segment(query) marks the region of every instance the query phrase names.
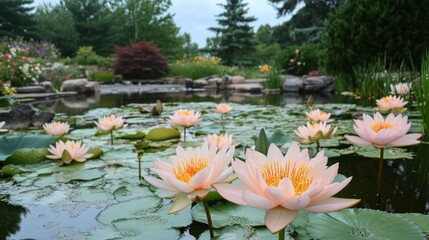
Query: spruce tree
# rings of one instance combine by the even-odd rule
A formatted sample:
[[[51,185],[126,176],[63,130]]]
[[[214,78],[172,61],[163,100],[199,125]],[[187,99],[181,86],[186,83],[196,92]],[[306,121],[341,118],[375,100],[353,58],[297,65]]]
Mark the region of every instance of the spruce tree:
[[[252,63],[252,54],[255,50],[254,35],[253,28],[249,24],[257,19],[251,16],[247,16],[248,12],[247,3],[245,3],[241,0],[227,0],[225,4],[218,4],[224,8],[224,12],[216,16],[219,26],[220,27],[213,27],[208,30],[214,31],[217,36],[216,42],[219,44],[211,51],[215,52],[218,57],[222,58],[223,63],[227,65],[248,65]]]
[[[34,9],[30,6],[33,4],[33,0],[0,0],[0,36],[15,37],[23,36],[26,39],[34,38],[35,34],[34,28],[35,24],[31,11]]]

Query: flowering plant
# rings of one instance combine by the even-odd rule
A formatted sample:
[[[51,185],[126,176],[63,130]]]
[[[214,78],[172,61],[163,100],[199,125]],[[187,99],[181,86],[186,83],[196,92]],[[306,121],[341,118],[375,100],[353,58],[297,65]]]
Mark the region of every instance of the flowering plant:
[[[291,58],[290,58],[287,71],[289,74],[298,75],[302,75],[307,73],[307,69],[305,60],[299,49],[295,49],[295,56]]]
[[[39,63],[34,63],[34,59],[28,56],[28,51],[24,49],[16,48],[10,48],[10,53],[0,54],[0,79],[3,83],[8,82],[13,86],[21,86],[33,83],[35,83],[38,76],[41,72]]]

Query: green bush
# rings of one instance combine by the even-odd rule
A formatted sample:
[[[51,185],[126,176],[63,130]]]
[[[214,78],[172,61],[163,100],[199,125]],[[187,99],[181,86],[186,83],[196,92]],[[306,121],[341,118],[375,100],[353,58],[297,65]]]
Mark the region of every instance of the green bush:
[[[182,60],[179,60],[172,64],[170,64],[170,69],[169,74],[173,76],[182,76],[190,78],[194,80],[205,77],[215,75],[226,75],[224,74],[232,75],[234,72],[234,68],[221,65],[220,63],[221,59],[220,58],[212,57],[197,56],[193,58],[189,59],[185,56]]]
[[[377,59],[385,58],[388,64],[397,68],[406,60],[405,65],[409,67],[414,64],[419,67],[422,53],[429,47],[429,13],[429,5],[427,1],[413,0],[387,0],[383,1],[361,0],[351,0],[343,2],[330,19],[326,31],[327,35],[325,43],[326,47],[326,69],[332,73],[340,73],[353,74],[353,67],[363,66],[377,61]]]
[[[65,60],[67,64],[89,65],[97,65],[98,67],[109,68],[113,65],[114,59],[109,57],[103,57],[98,55],[94,52],[92,47],[86,46],[83,47],[80,47],[76,54],[76,55],[77,56],[72,59],[68,58],[69,59]]]
[[[300,75],[308,74],[308,72],[319,69],[322,57],[322,52],[319,45],[309,44],[299,46],[297,45],[290,45],[285,48],[281,51],[277,53],[274,59],[282,70],[283,68],[287,74]]]
[[[89,75],[90,80],[99,82],[104,83],[111,83],[113,82],[115,78],[115,74],[113,72],[109,71],[94,71],[96,72],[91,72]]]

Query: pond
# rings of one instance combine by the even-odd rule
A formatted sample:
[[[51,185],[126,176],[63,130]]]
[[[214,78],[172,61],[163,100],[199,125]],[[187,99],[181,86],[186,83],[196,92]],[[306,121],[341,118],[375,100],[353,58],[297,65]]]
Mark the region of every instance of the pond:
[[[82,139],[91,148],[101,148],[104,152],[99,158],[59,167],[53,160],[17,167],[22,171],[11,179],[0,179],[0,210],[2,217],[0,221],[0,239],[193,239],[208,239],[207,225],[199,222],[204,211],[199,203],[174,215],[167,215],[170,200],[161,197],[166,193],[139,181],[137,155],[134,149],[135,140],[126,137],[139,131],[147,133],[152,128],[168,125],[166,118],[180,107],[202,112],[202,121],[198,127],[190,128],[187,142],[177,139],[161,141],[150,141],[150,148],[146,149],[142,159],[143,175],[148,175],[155,158],[167,159],[174,154],[177,146],[198,146],[206,134],[225,132],[234,135],[234,140],[240,144],[236,151],[236,157],[244,158],[244,149],[255,145],[252,137],[257,136],[261,128],[265,129],[269,136],[278,131],[288,140],[281,144],[284,153],[294,142],[295,135],[292,131],[306,122],[304,112],[309,110],[305,104],[308,96],[284,94],[280,95],[261,95],[199,92],[169,92],[171,93],[143,94],[135,93],[98,96],[96,100],[80,99],[60,99],[48,106],[57,110],[56,120],[69,122],[73,129],[66,137],[73,139]],[[382,182],[381,197],[377,199],[378,153],[377,149],[354,146],[344,139],[343,134],[354,134],[352,129],[353,121],[364,113],[373,114],[375,109],[351,104],[333,96],[313,96],[316,107],[331,113],[336,120],[331,124],[338,127],[337,134],[331,139],[321,140],[321,146],[329,157],[329,165],[339,162],[339,174],[353,177],[351,183],[336,196],[363,199],[355,208],[377,209],[391,213],[412,213],[429,214],[429,145],[423,144],[406,148],[390,148],[386,150]],[[226,223],[218,228],[219,232],[240,240],[245,236],[251,239],[278,239],[262,227],[264,212],[257,209],[233,206],[221,201],[212,201],[211,206],[221,211],[221,215],[215,213],[213,217],[217,222]],[[114,145],[109,145],[109,136],[97,134],[93,122],[109,113],[125,117],[128,127],[117,131]],[[140,113],[142,108],[151,109],[156,99],[164,101],[164,111],[160,117]],[[216,104],[223,101],[231,103],[234,111],[222,118],[212,110]],[[411,132],[421,131],[416,112],[408,112],[413,125]],[[301,145],[301,148],[308,148],[311,155],[315,154],[315,145]],[[42,134],[42,130],[30,130],[27,134]],[[297,228],[298,235],[305,239],[305,235]],[[305,224],[305,215],[297,222]]]

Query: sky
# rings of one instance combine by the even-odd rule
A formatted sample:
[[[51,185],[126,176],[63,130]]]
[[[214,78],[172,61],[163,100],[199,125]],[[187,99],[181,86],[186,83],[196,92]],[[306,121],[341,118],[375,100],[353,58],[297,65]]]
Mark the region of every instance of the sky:
[[[216,15],[222,13],[223,8],[217,4],[221,3],[225,3],[227,0],[172,0],[172,5],[169,10],[170,13],[174,14],[174,19],[177,26],[181,28],[181,33],[185,32],[190,33],[192,41],[197,43],[200,47],[204,47],[206,44],[206,38],[214,36],[214,33],[208,30],[209,27],[217,27]],[[268,0],[244,0],[245,3],[248,3],[248,16],[253,16],[258,19],[250,25],[254,27],[254,31],[256,31],[258,27],[264,24],[269,24],[272,26],[282,23],[288,20],[289,16],[278,18],[275,8],[269,4]],[[43,3],[43,2],[48,3],[57,4],[60,0],[33,0],[36,5]]]

